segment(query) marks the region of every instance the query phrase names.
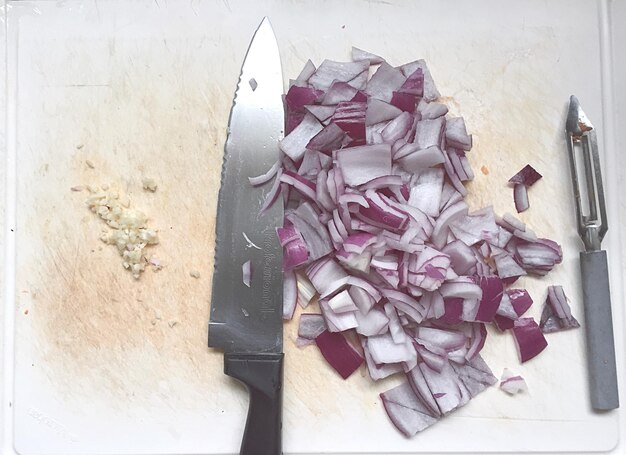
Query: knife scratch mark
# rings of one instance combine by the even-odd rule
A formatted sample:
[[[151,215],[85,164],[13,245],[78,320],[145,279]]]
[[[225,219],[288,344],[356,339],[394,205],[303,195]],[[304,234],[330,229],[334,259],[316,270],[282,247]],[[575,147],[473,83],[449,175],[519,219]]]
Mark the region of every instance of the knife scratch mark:
[[[244,237],[248,244],[247,245],[248,249],[249,248],[253,247],[259,250],[262,250],[262,248],[261,248],[252,242],[245,232],[242,232],[243,237]]]

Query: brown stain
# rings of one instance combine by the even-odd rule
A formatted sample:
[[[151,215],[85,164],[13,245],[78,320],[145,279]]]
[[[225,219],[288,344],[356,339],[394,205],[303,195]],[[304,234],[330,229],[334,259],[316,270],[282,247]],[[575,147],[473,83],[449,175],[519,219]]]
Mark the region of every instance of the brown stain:
[[[213,256],[216,202],[230,98],[193,62],[194,56],[189,54],[159,60],[158,49],[118,45],[112,58],[108,87],[88,90],[62,86],[47,90],[48,109],[72,113],[65,117],[47,117],[43,142],[48,148],[34,151],[34,168],[46,168],[46,174],[24,175],[22,203],[31,207],[20,213],[19,226],[25,234],[20,240],[23,252],[17,280],[25,286],[39,290],[28,323],[18,323],[18,334],[32,333],[39,364],[63,394],[77,400],[94,388],[107,391],[108,398],[117,403],[158,393],[160,381],[178,378],[192,388],[212,383],[220,372],[221,357],[206,347]],[[159,273],[148,269],[137,281],[123,268],[116,248],[101,243],[98,237],[105,225],[85,207],[86,192],[70,192],[70,186],[105,183],[117,186],[131,198],[131,206],[149,214],[151,226],[159,229],[160,244],[147,250],[166,265]],[[145,192],[140,185],[143,176],[154,177],[158,184],[157,193]],[[200,269],[202,277],[199,281],[189,277],[189,269]],[[55,162],[36,163],[56,156]],[[180,71],[165,71],[174,64]],[[87,159],[94,163],[93,168],[85,164]]]

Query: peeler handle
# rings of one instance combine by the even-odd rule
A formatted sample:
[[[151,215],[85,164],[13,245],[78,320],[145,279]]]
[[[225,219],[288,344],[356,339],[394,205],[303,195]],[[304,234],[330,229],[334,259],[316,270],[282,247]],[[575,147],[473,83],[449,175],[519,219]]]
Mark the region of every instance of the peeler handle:
[[[581,274],[582,278],[585,318],[585,323],[591,404],[593,409],[603,411],[618,408],[619,404],[611,304],[606,250],[580,252]]]

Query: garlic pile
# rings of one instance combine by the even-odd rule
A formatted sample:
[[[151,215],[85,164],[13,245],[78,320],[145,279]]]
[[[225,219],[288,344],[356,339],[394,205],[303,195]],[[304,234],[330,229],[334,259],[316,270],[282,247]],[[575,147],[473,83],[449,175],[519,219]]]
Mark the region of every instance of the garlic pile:
[[[133,276],[138,279],[144,270],[147,263],[149,262],[144,253],[146,246],[158,244],[157,230],[147,227],[148,218],[143,212],[130,208],[130,200],[126,197],[121,197],[119,192],[104,185],[101,190],[89,187],[91,194],[86,203],[92,212],[98,215],[111,228],[104,231],[100,238],[104,243],[116,246],[123,259],[123,266],[132,272]]]

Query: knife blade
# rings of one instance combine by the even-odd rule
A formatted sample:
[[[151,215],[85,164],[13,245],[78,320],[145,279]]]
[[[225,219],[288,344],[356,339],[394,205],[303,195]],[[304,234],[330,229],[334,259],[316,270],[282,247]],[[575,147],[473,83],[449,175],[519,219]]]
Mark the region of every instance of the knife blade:
[[[608,229],[608,226],[596,133],[595,129],[582,109],[577,98],[571,95],[566,123],[566,133],[574,195],[576,205],[577,227],[585,248],[580,254],[581,272],[586,335],[590,398],[593,409],[603,411],[619,408],[619,403],[609,281],[607,257],[606,251],[601,249],[601,242]],[[583,169],[584,179],[579,178],[579,163]]]
[[[275,204],[261,214],[261,208],[271,185],[253,188],[247,178],[265,173],[279,158],[278,141],[283,134],[284,118],[282,101],[283,83],[278,46],[269,20],[264,18],[252,39],[243,64],[230,115],[228,135],[225,146],[217,212],[215,262],[208,336],[208,346],[224,349],[224,373],[240,381],[248,388],[250,397],[249,410],[240,453],[244,455],[276,455],[281,453],[283,346],[282,323],[282,250],[275,231],[283,222],[283,204]],[[250,286],[244,284],[242,266],[250,260],[251,272]]]

